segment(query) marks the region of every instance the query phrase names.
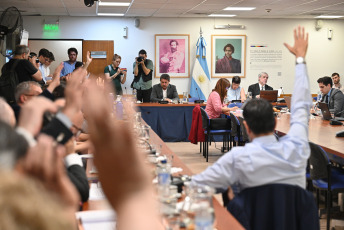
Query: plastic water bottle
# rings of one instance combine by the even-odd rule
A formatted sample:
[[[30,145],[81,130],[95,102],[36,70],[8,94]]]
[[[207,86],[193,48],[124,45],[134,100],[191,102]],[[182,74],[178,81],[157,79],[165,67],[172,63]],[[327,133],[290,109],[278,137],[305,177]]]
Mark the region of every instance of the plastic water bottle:
[[[211,212],[208,210],[211,208],[207,202],[200,202],[196,212],[195,222],[196,230],[212,230],[213,228],[213,218]]]
[[[169,196],[169,188],[171,180],[170,177],[170,166],[171,165],[167,164],[167,160],[162,160],[160,163],[160,164],[157,169],[158,181],[159,196],[165,197]]]
[[[319,90],[317,97],[317,102],[320,102],[322,97],[322,95],[320,91]]]
[[[117,97],[116,104],[116,117],[118,120],[122,120],[123,118],[123,104],[121,100],[120,101],[120,97]]]

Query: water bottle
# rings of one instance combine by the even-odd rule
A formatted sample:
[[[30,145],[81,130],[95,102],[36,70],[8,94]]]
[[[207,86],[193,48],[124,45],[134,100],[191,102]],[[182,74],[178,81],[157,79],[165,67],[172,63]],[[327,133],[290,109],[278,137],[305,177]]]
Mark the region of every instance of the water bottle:
[[[202,202],[197,205],[199,205],[196,212],[195,223],[196,230],[212,230],[213,228],[213,218],[211,212],[208,210],[211,208],[207,202]]]
[[[317,97],[317,102],[320,102],[322,97],[322,95],[320,91],[319,90]]]
[[[169,188],[171,180],[170,177],[170,166],[167,162],[167,160],[162,160],[158,166],[157,170],[158,180],[158,185],[159,195],[163,197],[168,197],[169,195]]]
[[[118,120],[122,120],[123,118],[123,104],[120,97],[117,97],[116,104],[116,117]]]
[[[112,93],[110,93],[109,96],[112,107],[112,109],[113,115],[115,113],[116,109],[115,105],[115,101],[114,94]]]

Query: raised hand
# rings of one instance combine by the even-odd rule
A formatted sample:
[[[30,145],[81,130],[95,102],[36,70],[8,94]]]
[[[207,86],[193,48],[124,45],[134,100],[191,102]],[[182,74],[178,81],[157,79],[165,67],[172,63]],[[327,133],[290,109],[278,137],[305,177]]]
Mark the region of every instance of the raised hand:
[[[300,25],[297,29],[294,29],[294,46],[292,47],[286,43],[284,43],[288,50],[297,57],[305,57],[307,51],[308,45],[308,33],[305,34],[305,31],[303,26],[301,29]]]

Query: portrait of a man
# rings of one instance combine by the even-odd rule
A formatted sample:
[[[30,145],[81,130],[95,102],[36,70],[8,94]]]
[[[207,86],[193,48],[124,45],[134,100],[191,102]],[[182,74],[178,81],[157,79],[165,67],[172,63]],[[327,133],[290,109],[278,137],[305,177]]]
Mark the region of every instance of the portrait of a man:
[[[233,58],[232,55],[235,51],[235,49],[233,45],[231,44],[226,44],[223,49],[224,51],[224,56],[222,59],[218,59],[216,63],[215,73],[240,73],[241,71],[241,64],[240,60]]]
[[[233,76],[245,77],[246,48],[246,35],[212,35],[212,66],[211,64],[212,69],[211,73],[212,77],[235,77]]]
[[[159,65],[160,67],[160,73],[184,73],[185,71],[185,55],[183,51],[179,49],[180,45],[180,43],[186,42],[182,39],[165,39],[169,41],[168,42],[160,41],[160,45],[163,46],[160,50],[166,50],[166,52],[162,54]],[[182,44],[182,47],[184,47],[184,44]]]

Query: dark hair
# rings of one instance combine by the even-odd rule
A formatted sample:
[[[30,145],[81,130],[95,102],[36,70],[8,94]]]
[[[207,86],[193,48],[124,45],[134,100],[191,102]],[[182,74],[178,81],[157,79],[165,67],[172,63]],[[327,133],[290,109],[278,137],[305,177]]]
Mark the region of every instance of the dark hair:
[[[66,82],[60,82],[60,85],[56,87],[52,93],[54,96],[55,100],[59,98],[64,98],[65,96],[65,94]]]
[[[323,77],[318,79],[317,82],[320,83],[324,84],[326,87],[329,83],[332,88],[332,79],[330,77],[326,76]]]
[[[14,52],[14,55],[21,55],[25,53],[26,54],[30,52],[30,49],[25,45],[17,45]]]
[[[255,135],[264,134],[268,133],[273,132],[276,124],[272,106],[267,100],[263,99],[253,99],[249,101],[248,101],[246,105],[244,106],[243,115],[246,122],[248,126],[252,131]]]
[[[55,58],[52,52],[49,52],[49,56],[47,57],[51,60],[49,61],[55,61]]]
[[[68,51],[68,56],[71,52],[75,52],[77,56],[78,54],[78,52],[76,48],[72,47],[73,48],[69,48]]]
[[[224,99],[227,94],[227,88],[230,87],[230,83],[228,79],[224,78],[222,78],[218,80],[214,89],[212,90],[215,91],[220,95],[221,103],[223,103]]]
[[[231,44],[226,44],[228,45],[224,46],[224,52],[228,46],[229,48],[230,46],[232,53],[234,53],[235,49],[233,45]]]
[[[139,56],[141,54],[147,55],[147,52],[143,49],[142,48],[139,52]]]
[[[170,76],[167,74],[162,74],[160,77],[160,82],[163,78],[164,79],[170,82]]]
[[[78,60],[75,64],[75,69],[73,70],[75,70],[83,66],[83,63],[79,61]]]
[[[337,75],[339,77],[340,77],[339,73],[336,73],[336,72],[332,74],[332,78],[333,77]]]
[[[176,40],[171,40],[169,44],[171,45],[173,41],[174,43],[175,41],[176,45],[179,45],[178,41]]]
[[[38,56],[48,57],[47,58],[49,57],[49,52],[50,54],[49,50],[48,50],[44,48],[40,49],[40,50],[38,54]]]
[[[241,82],[241,78],[238,76],[234,76],[232,79],[232,84],[235,83],[236,84],[240,84]]]
[[[30,58],[37,57],[37,54],[34,52],[30,52],[29,56]]]
[[[24,137],[21,135],[14,131],[12,127],[6,123],[2,121],[0,121],[0,137],[1,135],[0,142],[0,160],[4,154],[9,154],[12,159],[14,160],[13,163],[14,164],[21,158],[25,156],[28,149],[28,144]],[[15,165],[7,165],[6,166],[12,167]]]

